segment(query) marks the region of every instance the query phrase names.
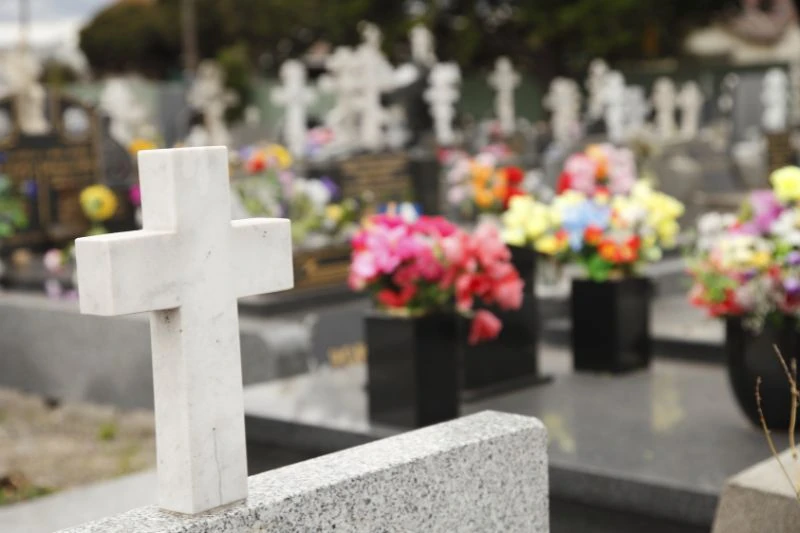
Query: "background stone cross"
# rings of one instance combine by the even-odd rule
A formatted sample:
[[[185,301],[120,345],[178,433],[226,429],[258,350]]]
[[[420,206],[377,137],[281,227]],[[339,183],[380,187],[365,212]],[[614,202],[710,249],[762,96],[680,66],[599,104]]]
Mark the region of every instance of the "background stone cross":
[[[197,513],[244,499],[247,494],[247,474],[237,298],[292,288],[293,284],[290,223],[283,219],[252,219],[231,221],[227,150],[223,146],[145,151],[138,153],[144,229],[77,239],[76,245],[81,312],[105,316],[150,312],[155,404],[159,505],[166,510],[184,513]]]

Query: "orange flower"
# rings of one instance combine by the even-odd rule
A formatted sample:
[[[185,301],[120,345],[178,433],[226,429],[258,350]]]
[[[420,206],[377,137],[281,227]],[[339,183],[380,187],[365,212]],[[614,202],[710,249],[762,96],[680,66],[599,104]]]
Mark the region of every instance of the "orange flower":
[[[624,245],[619,248],[619,262],[628,263],[634,262],[636,259],[636,253],[634,249],[629,245]]]
[[[584,239],[586,243],[592,246],[595,246],[599,244],[603,236],[603,230],[596,226],[588,226],[584,233]]]
[[[615,263],[619,261],[619,251],[616,244],[612,241],[605,241],[601,243],[598,249],[599,255],[605,260],[609,262]]]
[[[477,185],[486,185],[492,176],[494,172],[493,168],[489,166],[473,163],[471,165],[471,171],[473,183]]]
[[[585,152],[586,156],[593,160],[597,166],[596,178],[606,178],[608,171],[608,159],[606,151],[599,145],[589,145]]]
[[[495,198],[489,190],[483,189],[477,189],[475,192],[475,201],[478,206],[482,208],[487,208],[491,207],[494,202]]]

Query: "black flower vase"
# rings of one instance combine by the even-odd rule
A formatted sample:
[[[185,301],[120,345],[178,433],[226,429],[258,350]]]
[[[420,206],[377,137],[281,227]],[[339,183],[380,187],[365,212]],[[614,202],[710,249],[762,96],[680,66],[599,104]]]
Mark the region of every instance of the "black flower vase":
[[[797,322],[786,317],[776,320],[768,320],[761,331],[756,332],[745,326],[740,318],[729,318],[726,322],[726,351],[729,380],[735,397],[739,406],[749,420],[756,426],[761,426],[756,397],[756,382],[761,377],[759,392],[761,398],[761,406],[767,426],[772,430],[786,430],[789,426],[791,415],[791,389],[788,378],[774,346],[777,346],[784,358],[787,365],[800,354],[800,334],[797,329]]]
[[[651,359],[651,340],[649,327],[652,287],[650,279],[634,277],[600,282],[582,279],[573,279],[570,304],[572,321],[571,336],[574,370],[580,372],[603,372],[620,373],[648,367]]]
[[[411,317],[401,317],[380,313],[373,313],[366,317],[366,338],[368,354],[368,396],[370,421],[376,424],[404,428],[417,428],[457,418],[459,414],[460,370],[457,316],[452,313],[437,313]]]
[[[465,331],[462,337],[464,344],[464,376],[462,397],[466,402],[517,388],[549,382],[551,378],[540,375],[538,359],[538,306],[535,290],[537,256],[536,252],[529,248],[510,246],[512,262],[524,282],[523,299],[519,310],[502,311],[495,306],[486,307],[502,321],[503,327],[497,338],[474,346],[469,345],[466,341],[470,324],[465,324]]]

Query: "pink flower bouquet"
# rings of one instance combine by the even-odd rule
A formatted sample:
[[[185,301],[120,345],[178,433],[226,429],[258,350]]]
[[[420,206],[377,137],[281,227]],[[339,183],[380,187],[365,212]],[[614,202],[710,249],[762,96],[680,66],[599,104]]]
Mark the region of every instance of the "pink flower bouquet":
[[[524,283],[510,261],[510,253],[504,244],[497,229],[490,225],[481,225],[471,234],[440,217],[422,217],[411,223],[400,217],[388,215],[377,215],[368,219],[352,241],[353,251],[349,279],[350,288],[369,291],[379,309],[410,316],[454,309],[459,313],[473,318],[469,334],[469,343],[474,344],[497,337],[502,327],[500,320],[490,311],[474,309],[477,302],[498,307],[504,311],[521,307]]]

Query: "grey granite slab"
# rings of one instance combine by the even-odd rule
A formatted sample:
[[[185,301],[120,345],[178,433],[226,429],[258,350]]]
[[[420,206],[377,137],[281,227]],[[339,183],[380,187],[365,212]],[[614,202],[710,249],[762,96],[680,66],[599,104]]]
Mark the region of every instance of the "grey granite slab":
[[[147,507],[65,531],[69,533],[228,533],[332,531],[355,533],[382,531],[489,533],[549,533],[548,482],[546,432],[541,423],[532,418],[500,413],[486,412],[412,432],[251,477],[247,502],[197,516],[180,516]]]
[[[566,349],[545,345],[541,347],[542,371],[557,375],[553,384],[524,389],[461,406],[465,414],[487,409],[537,416],[548,428],[550,439],[551,486],[553,495],[586,504],[678,520],[688,524],[710,527],[719,495],[726,478],[770,455],[762,434],[740,414],[728,385],[724,367],[658,359],[650,370],[620,376],[570,374],[571,359]],[[367,398],[363,387],[367,376],[363,365],[339,369],[326,369],[318,375],[302,375],[273,382],[246,387],[245,396],[248,439],[326,452],[403,431],[398,428],[372,428],[367,418]],[[779,445],[785,444],[785,437],[777,435]]]

